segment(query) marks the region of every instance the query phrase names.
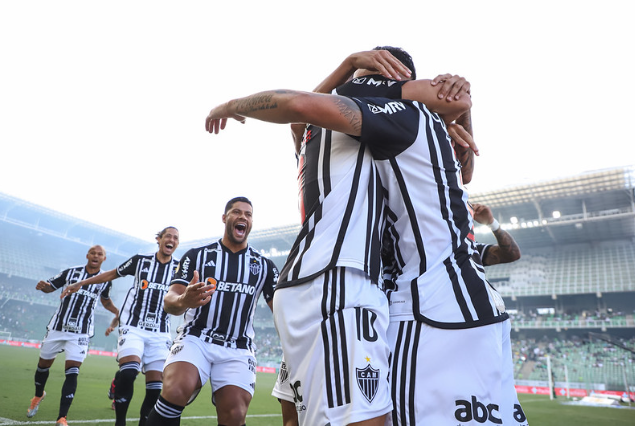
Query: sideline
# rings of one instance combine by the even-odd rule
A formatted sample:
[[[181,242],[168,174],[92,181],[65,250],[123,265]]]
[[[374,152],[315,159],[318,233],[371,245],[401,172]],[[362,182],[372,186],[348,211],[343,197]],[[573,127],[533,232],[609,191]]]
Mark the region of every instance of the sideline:
[[[49,425],[54,422],[50,420],[44,421],[18,421],[0,417],[0,426],[34,425]],[[78,420],[72,419],[72,424],[79,424],[112,423],[114,419],[110,418],[108,419]],[[248,413],[247,418],[258,418],[279,417],[283,416],[280,414],[259,414],[249,415]],[[180,419],[184,420],[205,419],[216,419],[216,416],[185,416]],[[127,418],[126,421],[137,422],[140,418]]]

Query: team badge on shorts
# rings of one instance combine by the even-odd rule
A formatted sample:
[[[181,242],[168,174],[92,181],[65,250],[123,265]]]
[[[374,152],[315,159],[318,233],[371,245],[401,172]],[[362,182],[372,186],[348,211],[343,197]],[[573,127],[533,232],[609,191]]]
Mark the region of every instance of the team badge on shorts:
[[[183,345],[181,344],[176,344],[172,346],[171,353],[172,355],[176,355],[178,353],[183,349]]]
[[[280,366],[278,378],[279,383],[282,384],[286,383],[289,379],[289,374],[286,363],[282,362]]]
[[[357,383],[361,392],[369,402],[372,402],[377,393],[379,386],[380,370],[373,369],[369,363],[364,369],[356,368],[356,375]]]

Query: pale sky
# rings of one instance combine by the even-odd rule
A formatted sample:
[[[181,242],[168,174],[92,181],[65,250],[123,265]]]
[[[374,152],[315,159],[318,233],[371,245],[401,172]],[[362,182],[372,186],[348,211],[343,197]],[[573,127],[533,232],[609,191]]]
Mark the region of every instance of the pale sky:
[[[635,163],[635,141],[631,132],[635,94],[633,54],[635,3],[631,1],[407,1],[398,2],[292,1],[81,1],[0,1],[0,141],[3,161],[0,170],[0,191],[108,228],[151,241],[157,231],[170,224],[180,229],[182,242],[222,234],[222,210],[228,199],[243,194],[254,202],[254,230],[298,223],[295,159],[287,126],[249,121],[244,125],[231,121],[223,134],[212,136],[204,131],[204,119],[211,108],[230,99],[269,89],[311,90],[349,54],[381,45],[401,46],[413,56],[419,79],[448,72],[466,77],[472,85],[474,136],[481,151],[469,191],[475,193]]]

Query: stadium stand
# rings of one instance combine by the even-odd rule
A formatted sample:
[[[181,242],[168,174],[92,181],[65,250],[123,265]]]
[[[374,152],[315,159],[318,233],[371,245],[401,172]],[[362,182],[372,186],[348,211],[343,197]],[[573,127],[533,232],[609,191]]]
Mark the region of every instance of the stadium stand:
[[[0,332],[5,336],[10,335],[12,339],[39,342],[44,335],[46,325],[59,303],[59,292],[47,295],[34,289],[38,280],[51,278],[63,269],[84,263],[88,248],[97,243],[105,246],[108,256],[102,267],[105,271],[116,267],[134,253],[154,250],[154,244],[71,217],[4,194],[0,194],[0,232],[3,237],[0,242],[0,322]],[[116,347],[116,337],[106,338],[103,334],[111,319],[111,314],[98,304],[96,315],[96,331],[90,346],[96,349],[111,350]],[[119,307],[132,280],[123,278],[115,282],[112,298]]]
[[[633,167],[620,167],[472,195],[469,201],[488,205],[503,228],[509,231],[521,247],[522,257],[515,263],[486,267],[487,278],[502,294],[512,318],[515,368],[517,384],[537,386],[546,384],[546,356],[550,357],[557,384],[565,380],[565,371],[571,388],[624,390],[625,386],[635,389],[635,275],[635,171]],[[0,331],[24,339],[41,339],[44,326],[57,302],[34,291],[35,280],[49,277],[83,259],[88,247],[96,243],[104,244],[109,254],[105,269],[113,268],[134,253],[154,250],[152,244],[0,194],[0,230],[5,236],[0,242]],[[281,268],[299,230],[299,225],[251,231],[250,244],[270,258]],[[261,299],[255,314],[257,354],[260,365],[278,367],[281,355],[277,335],[268,306]],[[93,345],[105,347],[114,346],[114,339],[99,339],[110,317],[102,314]],[[177,256],[190,248],[209,243],[219,237],[212,237],[181,243]],[[476,226],[475,233],[478,242],[496,243],[487,227]],[[115,286],[118,294],[123,294],[127,288],[117,282]]]

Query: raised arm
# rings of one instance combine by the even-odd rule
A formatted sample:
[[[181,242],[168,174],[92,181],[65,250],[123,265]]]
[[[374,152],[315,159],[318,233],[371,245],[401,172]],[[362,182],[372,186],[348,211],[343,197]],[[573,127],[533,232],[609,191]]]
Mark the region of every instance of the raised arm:
[[[358,69],[363,69],[376,72],[389,79],[398,80],[409,79],[411,74],[409,69],[389,52],[385,50],[373,50],[354,53],[350,55],[324,80],[314,89],[314,92],[321,93],[331,93],[332,90],[348,81]]]
[[[350,99],[341,96],[286,90],[276,90],[257,93],[243,98],[236,99],[220,105],[211,110],[206,120],[205,126],[208,133],[216,133],[225,128],[228,117],[242,122],[247,117],[269,122],[282,124],[287,123],[307,123],[328,129],[356,136],[361,135],[361,112],[355,102]]]
[[[503,230],[495,219],[489,207],[479,204],[473,204],[474,214],[474,219],[479,223],[489,226],[493,233],[496,239],[498,244],[489,247],[482,260],[484,266],[488,266],[516,261],[521,258],[520,248],[514,239],[507,231]]]
[[[431,84],[431,80],[420,79],[422,80],[407,81],[402,88],[402,94],[403,98],[417,101],[425,104],[431,110],[437,113],[443,118],[446,123],[450,123],[454,121],[462,115],[469,111],[472,106],[471,98],[469,94],[465,92],[459,92],[459,96],[449,103],[447,98],[439,98],[438,94],[439,89]]]
[[[108,281],[112,281],[120,277],[119,276],[116,269],[114,269],[109,271],[99,274],[65,287],[59,298],[63,298],[70,294],[75,293],[83,286],[94,284],[103,283]]]
[[[313,90],[313,92],[329,94],[337,87],[347,82],[359,68],[374,71],[388,78],[396,80],[409,79],[411,74],[410,70],[387,50],[374,50],[354,53],[350,55],[324,80]],[[297,123],[291,125],[291,130],[296,154],[299,154],[303,135],[306,125],[305,123]]]
[[[55,291],[55,289],[48,281],[40,280],[36,285],[36,290],[39,290],[45,293],[50,293],[54,291]]]

